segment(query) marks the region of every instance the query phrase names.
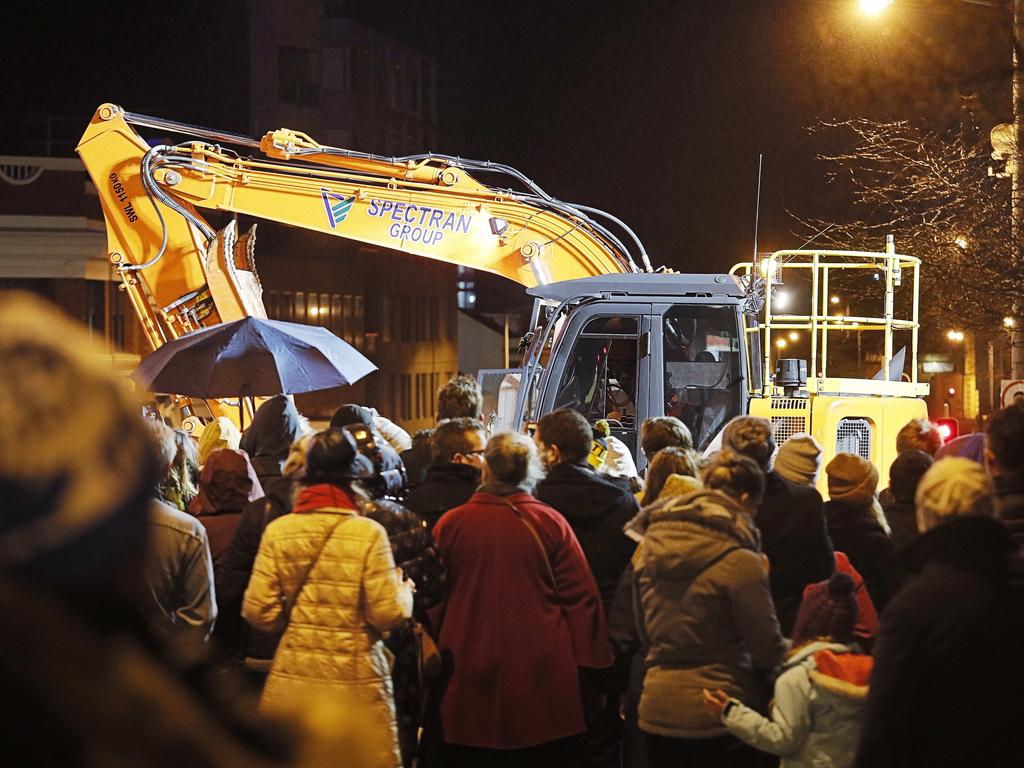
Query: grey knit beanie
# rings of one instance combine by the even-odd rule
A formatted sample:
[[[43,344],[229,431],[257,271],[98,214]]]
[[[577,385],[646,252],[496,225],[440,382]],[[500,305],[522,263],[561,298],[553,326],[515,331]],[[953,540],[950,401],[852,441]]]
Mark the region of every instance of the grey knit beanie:
[[[787,439],[779,449],[774,462],[774,470],[784,478],[800,485],[814,486],[817,482],[821,464],[822,447],[813,436],[803,433],[798,433]]]

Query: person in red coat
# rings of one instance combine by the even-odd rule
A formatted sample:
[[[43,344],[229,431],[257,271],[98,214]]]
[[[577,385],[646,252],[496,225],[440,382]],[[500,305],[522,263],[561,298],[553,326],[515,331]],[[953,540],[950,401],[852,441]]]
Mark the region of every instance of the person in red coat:
[[[612,659],[599,592],[578,541],[564,517],[529,494],[541,471],[534,443],[526,436],[503,432],[487,442],[482,488],[465,504],[446,513],[434,529],[437,546],[449,568],[449,596],[443,610],[438,646],[447,662],[447,685],[441,705],[442,766],[563,766],[572,759],[585,726],[578,668],[600,669],[611,665]]]

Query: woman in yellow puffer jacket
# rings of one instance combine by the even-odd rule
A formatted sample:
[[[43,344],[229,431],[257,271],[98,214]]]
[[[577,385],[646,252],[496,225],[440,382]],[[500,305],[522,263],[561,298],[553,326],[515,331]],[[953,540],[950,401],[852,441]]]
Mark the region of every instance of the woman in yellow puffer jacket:
[[[410,583],[403,581],[395,564],[384,527],[358,513],[355,482],[370,476],[372,469],[347,432],[327,429],[310,439],[305,472],[292,512],[271,522],[265,530],[243,604],[242,616],[258,630],[285,630],[264,689],[261,705],[265,710],[309,716],[322,702],[338,703],[361,716],[372,737],[386,736],[378,764],[382,768],[400,766],[392,683],[381,635],[412,616],[413,595]]]

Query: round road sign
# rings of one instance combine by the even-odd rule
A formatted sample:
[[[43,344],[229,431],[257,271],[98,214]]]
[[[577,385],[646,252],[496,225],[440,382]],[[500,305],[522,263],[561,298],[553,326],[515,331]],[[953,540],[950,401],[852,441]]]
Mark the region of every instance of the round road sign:
[[[1002,380],[1000,401],[1001,407],[1006,407],[1014,403],[1015,400],[1024,398],[1024,380]]]

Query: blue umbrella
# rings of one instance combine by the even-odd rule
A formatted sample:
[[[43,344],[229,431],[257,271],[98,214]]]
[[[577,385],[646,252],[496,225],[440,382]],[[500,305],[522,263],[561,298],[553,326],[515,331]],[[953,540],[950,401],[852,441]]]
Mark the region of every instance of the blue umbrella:
[[[134,380],[148,391],[204,398],[247,397],[305,393],[353,383],[378,368],[353,347],[324,328],[286,322],[247,317],[240,320],[198,330],[164,344],[147,357],[131,375]]]

